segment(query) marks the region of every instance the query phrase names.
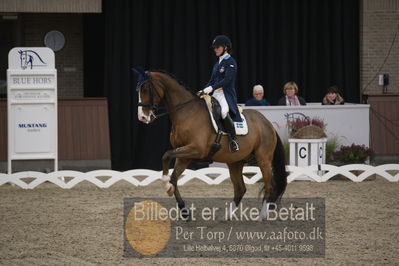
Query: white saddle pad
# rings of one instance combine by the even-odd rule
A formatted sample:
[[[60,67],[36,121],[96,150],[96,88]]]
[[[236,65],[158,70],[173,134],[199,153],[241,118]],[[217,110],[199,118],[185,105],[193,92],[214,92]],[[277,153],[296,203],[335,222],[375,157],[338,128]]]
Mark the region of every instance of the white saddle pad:
[[[248,128],[247,123],[245,117],[242,112],[242,108],[239,106],[238,105],[238,110],[239,110],[242,121],[243,122],[234,122],[234,125],[237,137],[238,136],[243,136],[248,134]],[[216,122],[213,116],[213,114],[211,110],[211,96],[207,95],[203,95],[202,98],[205,100],[208,112],[210,116],[211,121],[216,133],[218,132],[218,127]],[[227,133],[223,132],[224,135],[227,135]]]

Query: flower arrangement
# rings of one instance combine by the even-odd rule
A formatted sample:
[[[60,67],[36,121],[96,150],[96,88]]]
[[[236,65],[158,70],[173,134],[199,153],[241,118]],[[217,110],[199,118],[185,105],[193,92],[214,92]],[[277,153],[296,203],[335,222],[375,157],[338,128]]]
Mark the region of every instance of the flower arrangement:
[[[312,125],[316,126],[320,128],[324,131],[327,124],[325,124],[323,120],[317,117],[310,119],[306,117],[304,118],[297,118],[294,120],[290,122],[290,126],[291,130],[295,132],[302,128],[306,126]]]
[[[316,117],[311,119],[308,117],[305,117],[301,118],[296,118],[288,122],[288,126],[290,130],[290,136],[296,138],[320,138],[325,137],[325,133],[324,132],[327,124],[321,119]]]
[[[365,163],[366,160],[374,155],[374,153],[372,149],[367,147],[364,145],[357,145],[353,143],[351,146],[341,146],[340,150],[334,153],[333,155],[334,159],[343,163],[351,164],[352,163]]]

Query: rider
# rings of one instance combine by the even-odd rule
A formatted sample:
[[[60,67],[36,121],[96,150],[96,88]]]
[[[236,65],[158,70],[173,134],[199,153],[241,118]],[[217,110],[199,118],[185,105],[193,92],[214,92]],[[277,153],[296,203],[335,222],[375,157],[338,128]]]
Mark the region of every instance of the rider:
[[[215,64],[213,68],[211,77],[205,88],[201,92],[208,94],[213,92],[213,97],[217,99],[221,107],[221,113],[223,120],[223,125],[230,137],[230,148],[231,152],[235,152],[239,150],[239,146],[237,140],[233,121],[240,122],[242,121],[237,108],[237,98],[234,86],[237,69],[236,61],[231,57],[230,52],[232,44],[229,38],[224,35],[217,35],[211,44],[216,56],[220,59]]]

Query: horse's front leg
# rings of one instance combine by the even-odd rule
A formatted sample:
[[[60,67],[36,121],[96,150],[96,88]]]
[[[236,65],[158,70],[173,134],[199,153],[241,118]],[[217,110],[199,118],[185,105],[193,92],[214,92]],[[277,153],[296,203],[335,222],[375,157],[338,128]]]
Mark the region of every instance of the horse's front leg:
[[[179,209],[182,211],[182,218],[186,218],[190,215],[189,211],[190,210],[185,208],[185,203],[182,198],[181,196],[177,185],[178,179],[187,167],[192,160],[190,159],[177,158],[176,161],[173,173],[172,172],[170,183],[168,183],[172,186],[172,190],[174,191],[175,198],[178,204]]]
[[[165,153],[162,158],[163,164],[163,175],[162,179],[166,184],[166,189],[169,196],[173,195],[175,187],[177,186],[177,179],[186,168],[190,162],[192,158],[198,157],[198,153],[193,147],[187,146],[182,146],[184,147],[177,148],[173,150],[170,150]],[[169,166],[170,160],[175,158],[180,158],[186,160],[176,160],[175,168],[172,174],[172,181],[168,174],[169,170]]]

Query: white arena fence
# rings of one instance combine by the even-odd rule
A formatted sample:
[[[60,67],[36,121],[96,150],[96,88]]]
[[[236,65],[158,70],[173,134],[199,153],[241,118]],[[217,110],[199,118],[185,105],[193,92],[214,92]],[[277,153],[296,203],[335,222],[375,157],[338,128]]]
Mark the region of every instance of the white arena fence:
[[[0,186],[5,184],[10,183],[25,189],[33,189],[45,182],[50,182],[64,189],[69,189],[83,181],[88,181],[101,188],[107,188],[120,181],[123,180],[135,186],[147,186],[156,181],[161,179],[162,175],[162,171],[157,171],[142,169],[135,169],[122,172],[111,170],[98,170],[82,173],[84,172],[65,170],[48,173],[29,171],[20,172],[8,175],[0,172]],[[322,164],[304,167],[286,166],[289,173],[288,182],[299,180],[305,176],[311,180],[317,182],[325,182],[337,175],[342,175],[355,182],[359,182],[363,181],[368,177],[376,174],[386,179],[391,182],[399,182],[399,164],[388,164],[376,166],[361,164],[355,164],[340,166]],[[210,185],[217,185],[230,178],[228,168],[214,167],[196,170],[185,170],[183,174],[178,181],[178,185],[183,185],[194,179],[200,180]],[[243,169],[244,179],[245,184],[253,184],[263,178],[259,167],[248,166]],[[170,169],[170,175],[174,169]],[[356,175],[353,171],[357,171]],[[360,170],[361,174],[357,174]]]

